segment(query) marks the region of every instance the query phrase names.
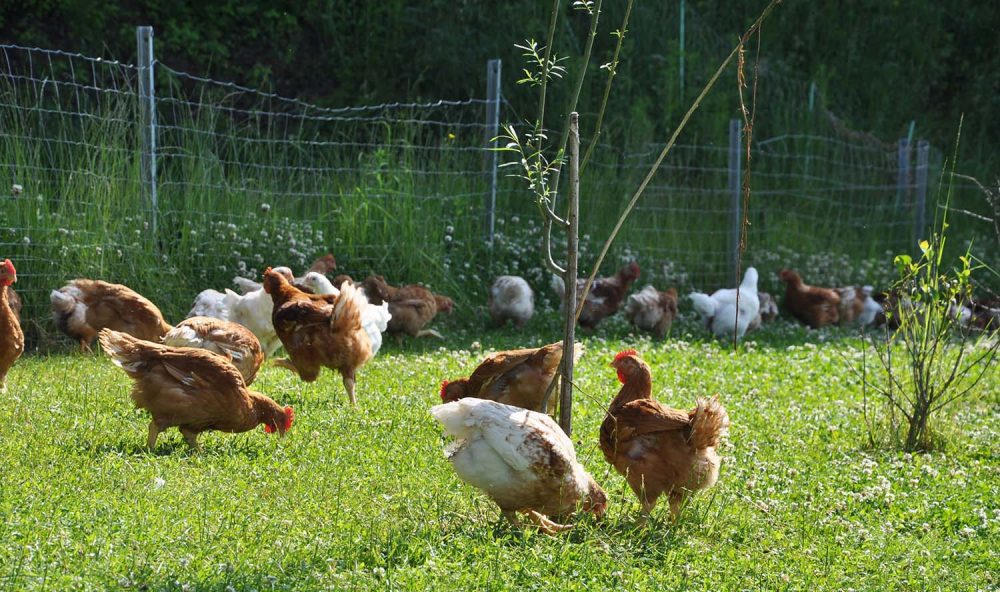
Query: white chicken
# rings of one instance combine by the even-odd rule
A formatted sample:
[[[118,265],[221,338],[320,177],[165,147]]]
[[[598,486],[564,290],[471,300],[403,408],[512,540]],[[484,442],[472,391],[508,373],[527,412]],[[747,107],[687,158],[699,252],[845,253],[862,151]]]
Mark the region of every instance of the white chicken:
[[[885,313],[881,304],[875,300],[872,296],[874,288],[870,285],[865,285],[862,289],[862,293],[864,298],[864,302],[862,312],[858,319],[858,323],[863,327],[875,323],[877,316],[881,313]]]
[[[755,268],[749,266],[738,289],[719,289],[710,296],[697,292],[690,293],[689,297],[693,302],[695,310],[705,319],[707,327],[719,338],[732,338],[735,329],[736,338],[741,340],[752,324],[759,324],[760,305],[757,288],[758,274]],[[737,293],[739,302],[737,309]]]
[[[201,316],[227,320],[226,302],[226,294],[212,289],[206,289],[198,294],[186,318]],[[236,276],[233,281],[244,295],[262,289],[262,285],[252,280]],[[276,267],[275,270],[290,279],[293,277],[291,269],[287,267]]]
[[[274,328],[272,320],[273,306],[273,300],[262,288],[244,295],[239,294],[227,289],[224,302],[225,310],[225,319],[242,325],[251,331],[258,339],[266,355],[270,357],[282,344]]]
[[[445,449],[445,454],[462,480],[482,490],[498,504],[505,518],[518,525],[517,512],[524,512],[541,531],[551,534],[572,528],[552,521],[546,517],[564,515],[579,509],[602,518],[607,506],[607,495],[577,460],[572,442],[552,419],[545,414],[478,398],[466,398],[432,407],[430,412],[444,427],[445,433],[457,439]]]
[[[378,306],[366,301],[366,305],[362,308],[361,319],[362,327],[370,339],[373,356],[379,351],[382,343],[382,335],[387,329],[389,321],[393,316],[389,313],[388,303],[384,302]],[[301,283],[316,294],[325,295],[340,295],[340,290],[324,275],[317,272],[309,272],[301,279]]]
[[[490,289],[488,304],[489,313],[494,323],[502,326],[507,320],[511,320],[517,328],[523,327],[532,318],[534,311],[534,295],[531,287],[523,277],[517,276],[499,276],[494,282]]]
[[[192,317],[183,321],[169,331],[162,339],[164,345],[175,347],[184,347],[204,349],[220,355],[230,360],[243,377],[245,384],[249,386],[254,380],[264,358],[264,354],[258,338],[248,329],[240,324],[209,317]]]

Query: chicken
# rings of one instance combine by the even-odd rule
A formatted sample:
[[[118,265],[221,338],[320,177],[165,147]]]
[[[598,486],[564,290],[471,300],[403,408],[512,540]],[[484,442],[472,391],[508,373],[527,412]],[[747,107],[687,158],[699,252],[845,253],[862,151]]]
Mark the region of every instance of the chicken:
[[[676,519],[686,495],[691,492],[712,487],[718,479],[720,462],[716,447],[730,425],[728,415],[716,396],[710,399],[699,398],[694,409],[687,411],[670,408],[652,399],[651,394],[652,379],[649,366],[632,350],[625,350],[616,355],[612,363],[622,387],[610,405],[600,429],[600,447],[606,460],[625,478],[641,502],[643,521],[649,515],[661,495],[668,495],[672,517]]]
[[[678,313],[677,304],[677,292],[675,288],[671,288],[664,292],[656,290],[653,285],[646,285],[642,290],[629,296],[625,305],[625,314],[627,319],[640,330],[649,332],[661,339],[665,337]]]
[[[216,353],[230,360],[243,377],[245,384],[249,386],[253,382],[264,359],[264,353],[258,339],[250,330],[239,324],[214,318],[204,317],[192,317],[183,321],[168,332],[163,339],[164,344],[173,347],[185,347],[203,349]]]
[[[452,313],[454,305],[450,298],[435,294],[423,286],[413,284],[400,287],[394,287],[386,283],[382,276],[372,275],[365,279],[361,286],[370,301],[374,303],[381,302],[388,302],[388,312],[391,317],[387,325],[387,331],[400,339],[404,333],[414,337],[430,336],[443,339],[442,335],[436,331],[423,328],[440,312]]]
[[[578,509],[602,518],[606,510],[607,495],[577,460],[572,442],[551,418],[543,414],[491,401],[473,398],[465,399],[432,407],[430,411],[433,417],[443,424],[445,433],[457,439],[445,449],[445,455],[453,466],[460,479],[481,490],[498,504],[504,517],[518,526],[517,512],[524,512],[541,531],[551,534],[573,528],[549,520],[546,516],[566,515]]]
[[[858,324],[863,327],[868,325],[875,324],[880,313],[884,317],[884,311],[881,304],[875,299],[873,294],[874,288],[870,284],[862,287],[863,304],[862,311],[858,318]]]
[[[793,316],[814,329],[839,322],[839,314],[840,296],[835,290],[811,286],[804,283],[801,277],[795,270],[783,269],[779,273],[779,278],[786,283],[786,294],[784,306]]]
[[[761,322],[770,322],[774,320],[778,317],[779,313],[777,302],[771,294],[764,292],[758,292],[759,310],[759,315],[761,319]]]
[[[226,312],[225,319],[242,325],[248,329],[257,337],[266,356],[272,356],[282,344],[274,328],[272,320],[273,307],[273,301],[270,295],[263,288],[241,295],[227,289],[224,303]]]
[[[519,276],[508,276],[504,275],[497,278],[491,286],[488,301],[488,311],[495,325],[502,326],[509,320],[518,328],[522,327],[532,318],[534,311],[534,295],[532,289],[525,279]]]
[[[838,309],[839,324],[844,325],[852,324],[856,323],[860,324],[860,319],[864,312],[866,297],[862,291],[854,287],[837,288],[836,291],[840,299]]]
[[[324,276],[332,271],[337,269],[337,264],[333,255],[329,253],[315,260],[307,271],[306,276],[310,273],[317,273]],[[232,280],[242,294],[246,294],[257,290],[262,289],[262,284],[250,279],[236,275]],[[305,275],[299,278],[295,278],[290,268],[283,266],[272,268],[286,276],[293,284],[302,289],[304,283]]]
[[[377,304],[367,303],[362,311],[362,325],[371,342],[373,355],[379,351],[382,343],[382,333],[386,331],[391,317],[387,303]],[[318,295],[340,295],[340,289],[324,275],[311,271],[303,277],[302,284]],[[350,280],[349,276],[337,276],[342,286],[345,280]]]
[[[8,288],[17,281],[16,269],[10,259],[5,259],[0,266],[0,392],[6,392],[6,377],[9,370],[24,351],[24,336],[20,325],[19,318],[11,306]]]
[[[6,293],[8,303],[16,319],[20,322],[20,315],[23,305],[21,298],[13,288],[14,287],[7,285],[4,290]]]
[[[356,405],[355,388],[357,370],[373,357],[372,342],[362,326],[362,312],[368,303],[360,290],[352,284],[344,283],[339,296],[311,296],[302,292],[290,284],[283,276],[268,269],[264,275],[264,288],[274,301],[273,325],[290,358],[277,364],[297,372],[303,381],[314,382],[323,366],[339,371],[352,405]]]
[[[106,328],[122,332],[147,341],[158,341],[172,328],[165,321],[159,309],[149,300],[123,285],[108,283],[100,280],[76,279],[60,289],[52,291],[50,297],[54,318],[60,330],[79,342],[81,351],[91,351],[90,345],[101,330]]]
[[[595,278],[590,291],[587,295],[578,321],[581,326],[588,329],[594,329],[603,319],[616,313],[625,297],[630,286],[639,276],[641,271],[639,265],[634,261],[621,268],[613,277]],[[566,294],[565,283],[562,277],[553,274],[552,287],[561,300],[564,311],[566,306],[565,298]],[[586,285],[586,279],[577,279],[577,302],[579,303],[583,290]]]
[[[489,355],[469,377],[453,381],[444,381],[441,386],[440,397],[446,403],[469,397],[490,400],[535,411],[540,411],[544,396],[557,371],[562,359],[563,341],[541,347],[506,351]],[[583,345],[577,342],[574,346],[574,361],[578,361],[583,352]]]
[[[201,449],[196,439],[202,431],[212,430],[234,433],[250,431],[263,423],[265,432],[283,435],[292,427],[294,413],[291,407],[281,407],[271,399],[247,388],[239,371],[223,357],[202,349],[172,347],[138,339],[124,333],[105,329],[100,332],[100,342],[113,361],[135,381],[131,395],[137,407],[150,411],[152,418],[149,425],[147,447],[153,450],[159,433],[175,425],[192,448]]]
[[[710,296],[699,292],[689,294],[695,309],[704,319],[709,330],[718,338],[732,339],[735,331],[736,339],[742,339],[748,331],[759,326],[761,321],[759,317],[760,303],[757,289],[758,273],[754,267],[748,267],[739,288],[715,290]]]

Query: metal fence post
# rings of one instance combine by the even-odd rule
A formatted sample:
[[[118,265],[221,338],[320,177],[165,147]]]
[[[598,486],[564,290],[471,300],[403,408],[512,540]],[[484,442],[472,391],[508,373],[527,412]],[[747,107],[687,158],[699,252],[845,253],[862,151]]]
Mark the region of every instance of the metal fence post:
[[[917,161],[915,175],[915,208],[913,244],[917,244],[922,238],[926,238],[926,206],[930,145],[927,140],[919,140],[917,151]]]
[[[742,132],[740,119],[731,119],[729,129],[728,173],[728,187],[731,201],[730,262],[731,275],[739,282],[739,250],[740,232],[742,224],[741,205],[741,191],[742,187],[741,178],[742,159],[741,140]]]
[[[490,183],[489,191],[486,196],[485,211],[485,237],[487,244],[492,245],[495,231],[495,214],[498,176],[498,152],[494,150],[497,146],[496,139],[499,135],[499,127],[501,84],[501,59],[493,59],[488,61],[487,70],[487,90],[486,113],[485,145],[489,148],[486,154],[486,165]]]
[[[898,212],[905,207],[907,194],[909,190],[910,168],[910,142],[908,138],[900,138],[898,141],[897,156],[897,191],[895,205],[895,211]]]
[[[156,119],[154,75],[153,30],[152,26],[138,26],[136,30],[138,64],[139,98],[139,127],[141,158],[141,175],[140,184],[150,209],[150,221],[152,236],[156,237],[158,209],[156,173]]]

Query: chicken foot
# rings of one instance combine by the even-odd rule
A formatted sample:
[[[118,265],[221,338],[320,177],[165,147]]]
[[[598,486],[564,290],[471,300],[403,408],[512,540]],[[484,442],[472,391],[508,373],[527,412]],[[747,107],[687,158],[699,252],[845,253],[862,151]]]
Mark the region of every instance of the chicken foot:
[[[189,445],[196,451],[201,451],[201,447],[197,440],[198,433],[183,428],[179,428],[180,431]]]
[[[415,337],[434,337],[438,339],[444,339],[444,337],[438,332],[432,329],[423,329],[418,331]]]
[[[548,535],[555,535],[561,532],[567,531],[572,529],[574,525],[565,525],[559,524],[549,519],[536,511],[531,510],[525,513],[531,523],[541,532]],[[520,528],[523,526],[516,512],[512,511],[502,511],[503,516],[516,527]]]
[[[350,403],[352,406],[356,406],[355,387],[356,379],[352,376],[346,376],[346,375],[342,377],[343,383],[349,397]]]
[[[155,421],[150,421],[148,429],[147,449],[150,451],[154,450],[157,439],[159,434],[162,431]]]

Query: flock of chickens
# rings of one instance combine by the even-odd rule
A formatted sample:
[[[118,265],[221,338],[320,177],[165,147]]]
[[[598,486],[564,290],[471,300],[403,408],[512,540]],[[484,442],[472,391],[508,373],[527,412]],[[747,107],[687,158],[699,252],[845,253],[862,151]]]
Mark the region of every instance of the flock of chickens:
[[[147,445],[152,450],[160,432],[175,426],[194,449],[203,431],[245,432],[263,424],[265,432],[283,435],[293,424],[295,411],[250,388],[263,362],[283,346],[288,357],[272,361],[308,382],[315,381],[323,367],[338,371],[353,405],[358,370],[380,350],[383,334],[442,337],[428,326],[438,312],[452,312],[454,302],[419,285],[393,286],[375,274],[358,283],[346,275],[326,277],[337,268],[333,255],[326,255],[297,279],[288,267],[267,268],[260,284],[242,277],[234,280],[243,292],[206,290],[197,295],[187,319],[172,327],[152,302],[123,285],[80,278],[51,293],[52,314],[59,328],[87,351],[96,337],[112,361],[134,380],[132,399],[151,414]],[[572,442],[544,411],[545,398],[563,357],[562,342],[541,347],[490,354],[469,377],[441,383],[441,403],[430,412],[455,439],[445,452],[460,478],[485,492],[514,524],[521,512],[544,533],[555,533],[571,527],[558,522],[576,509],[603,516],[608,497],[577,460]],[[601,425],[599,443],[605,459],[620,473],[640,500],[644,519],[664,495],[675,518],[687,494],[715,485],[721,461],[715,450],[730,421],[718,398],[699,399],[694,410],[671,409],[652,399],[651,369],[634,350],[625,350],[611,362],[621,386]],[[677,290],[660,291],[650,285],[629,296],[628,291],[641,272],[634,261],[610,277],[597,279],[581,304],[580,325],[590,330],[621,308],[636,327],[663,338],[677,314]],[[778,275],[786,285],[784,308],[811,328],[832,324],[885,322],[886,313],[870,287],[831,289],[806,285],[798,273],[785,268]],[[778,314],[774,298],[757,290],[758,272],[751,266],[737,288],[688,295],[710,331],[720,338],[739,338]],[[17,278],[13,263],[6,259],[0,267],[0,383],[25,347],[19,321],[20,303],[11,287]],[[494,322],[523,326],[534,314],[534,295],[528,283],[518,276],[502,276],[493,283],[487,305]],[[564,281],[554,275],[552,287],[566,306]],[[577,360],[584,350],[578,342],[572,354]],[[578,279],[578,294],[586,282]]]

